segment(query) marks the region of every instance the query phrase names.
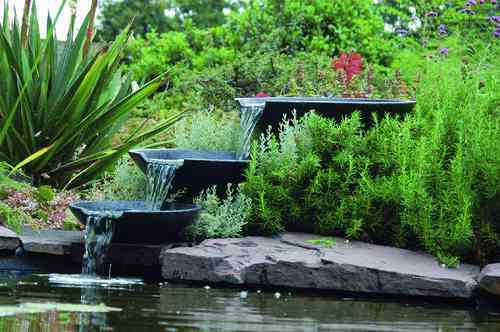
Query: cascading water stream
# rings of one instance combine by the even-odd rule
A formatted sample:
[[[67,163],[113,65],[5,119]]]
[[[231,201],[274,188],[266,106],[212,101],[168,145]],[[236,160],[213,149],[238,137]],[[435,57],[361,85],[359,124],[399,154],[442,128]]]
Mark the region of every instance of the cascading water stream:
[[[251,138],[256,125],[258,122],[262,114],[265,107],[265,103],[257,103],[255,104],[240,106],[241,126],[240,150],[238,154],[238,159],[243,160],[248,159],[250,152],[251,142]]]
[[[168,195],[175,173],[180,166],[182,166],[183,160],[163,160],[151,159],[147,166],[146,175],[147,180],[146,199],[149,209],[156,211],[160,210]]]
[[[118,218],[120,213],[112,212],[99,212],[90,215],[87,219],[84,236],[85,242],[85,250],[82,262],[82,274],[86,276],[95,276],[102,266],[110,245],[113,236],[114,224],[114,219]]]

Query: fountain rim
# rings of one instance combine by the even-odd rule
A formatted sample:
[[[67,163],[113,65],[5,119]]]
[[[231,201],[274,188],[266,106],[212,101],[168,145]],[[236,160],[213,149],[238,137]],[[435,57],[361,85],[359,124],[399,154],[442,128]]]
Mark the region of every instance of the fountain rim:
[[[206,152],[215,152],[213,153],[222,152],[229,152],[227,151],[221,151],[199,150],[193,149],[171,148],[145,148],[143,149],[135,149],[129,150],[129,154],[132,155],[134,154],[140,156],[144,162],[148,163],[152,160],[160,158],[150,158],[143,152],[154,151],[183,151]],[[251,161],[248,159],[236,159],[236,156],[235,159],[231,159],[223,158],[225,159],[201,158],[188,158],[166,159],[159,159],[162,160],[173,160],[171,161],[180,160],[192,162],[211,162],[240,163],[248,163]]]
[[[275,97],[239,97],[234,99],[242,106],[260,106],[265,105],[268,103],[289,103],[294,102],[306,104],[309,103],[324,103],[342,105],[352,105],[350,104],[358,105],[362,104],[369,105],[415,105],[417,100],[411,99],[395,99],[373,98],[349,98],[335,97],[313,96],[277,96]]]
[[[99,200],[97,201],[84,200],[76,202],[69,204],[70,209],[74,209],[82,211],[84,214],[89,215],[93,213],[97,213],[107,211],[115,211],[124,214],[144,214],[144,213],[157,215],[168,214],[186,213],[201,212],[202,207],[196,204],[182,203],[174,203],[183,206],[191,208],[175,209],[159,210],[143,209],[145,210],[139,209],[115,210],[95,210],[81,206],[81,204],[96,204],[108,202],[119,203],[133,203],[146,202],[143,200]]]

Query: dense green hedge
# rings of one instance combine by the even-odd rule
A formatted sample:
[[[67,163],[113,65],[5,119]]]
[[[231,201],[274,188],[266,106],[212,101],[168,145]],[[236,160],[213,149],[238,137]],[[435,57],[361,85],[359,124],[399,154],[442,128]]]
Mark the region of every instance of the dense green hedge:
[[[199,29],[187,23],[182,32],[172,32],[160,34],[150,33],[131,44],[131,61],[130,68],[137,78],[151,77],[178,64],[198,71],[218,65],[231,63],[241,57],[261,52],[287,54],[293,54],[300,52],[323,54],[330,56],[341,51],[360,50],[363,55],[373,62],[388,64],[394,42],[391,34],[384,30],[384,21],[370,1],[347,0],[343,1],[315,1],[307,2],[295,0],[267,1],[260,2],[254,1],[241,13],[232,14],[225,25],[207,29]]]
[[[264,0],[250,2],[241,12],[235,11],[226,18],[226,24],[207,29],[197,28],[188,19],[181,30],[158,34],[153,32],[138,37],[130,46],[130,68],[138,79],[155,76],[166,70],[171,70],[179,67],[202,71],[209,67],[232,63],[242,57],[251,57],[257,53],[294,55],[300,53],[328,56],[337,55],[341,52],[356,51],[363,55],[370,63],[388,66],[394,58],[395,52],[407,46],[422,43],[426,46],[431,41],[452,34],[461,33],[465,43],[476,39],[485,40],[494,38],[495,20],[490,18],[499,14],[498,4],[488,1],[475,1],[476,5],[467,6],[464,0],[439,0],[425,1],[387,0],[376,3],[371,0],[315,1],[285,0]]]
[[[177,108],[192,110],[211,108],[231,109],[235,106],[231,99],[238,96],[250,96],[262,91],[272,95],[337,95],[341,92],[333,82],[335,78],[330,69],[331,59],[343,52],[356,51],[363,56],[366,65],[371,65],[380,96],[385,94],[384,85],[389,89],[395,70],[400,67],[399,54],[408,51],[423,55],[427,50],[436,53],[449,51],[448,35],[459,36],[461,44],[468,46],[471,50],[499,40],[494,35],[496,24],[490,17],[498,14],[498,6],[488,1],[472,6],[464,7],[465,1],[432,0],[427,1],[385,0],[376,4],[370,0],[327,1],[265,0],[250,2],[243,11],[231,13],[223,25],[201,30],[187,20],[182,30],[159,34],[151,33],[137,37],[129,46],[128,67],[137,79],[141,80],[165,71],[169,72],[170,83],[164,93],[158,94],[148,106],[159,111],[157,116],[162,117],[162,110]],[[415,68],[407,68],[400,72],[406,80]],[[473,15],[463,12],[465,8],[475,11]],[[411,26],[420,22],[420,27]]]

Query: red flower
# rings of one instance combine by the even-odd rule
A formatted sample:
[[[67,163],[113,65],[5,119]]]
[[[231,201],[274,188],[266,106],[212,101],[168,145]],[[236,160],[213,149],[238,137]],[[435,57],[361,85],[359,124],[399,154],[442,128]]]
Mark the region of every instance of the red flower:
[[[256,97],[260,98],[269,97],[270,97],[270,95],[264,92],[260,92],[256,94]]]
[[[343,52],[338,59],[334,58],[332,62],[332,68],[339,71],[342,70],[345,72],[348,84],[352,80],[353,76],[357,75],[361,73],[363,69],[363,61],[362,56],[358,53],[354,52],[348,54]]]

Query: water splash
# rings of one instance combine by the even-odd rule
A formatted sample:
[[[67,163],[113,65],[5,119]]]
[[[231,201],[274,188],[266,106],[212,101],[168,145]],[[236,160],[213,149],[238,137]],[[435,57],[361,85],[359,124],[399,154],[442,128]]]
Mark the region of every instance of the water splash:
[[[132,290],[139,286],[145,285],[144,284],[143,280],[138,278],[108,278],[97,276],[84,276],[80,274],[62,274],[52,273],[54,274],[42,275],[38,275],[43,277],[47,276],[50,284],[54,284],[59,287],[68,288],[78,288],[85,289],[83,288],[100,289],[127,290]]]
[[[95,276],[100,270],[103,265],[106,256],[113,236],[114,224],[114,219],[118,218],[120,213],[114,212],[101,212],[88,215],[84,234],[85,244],[85,250],[82,262],[82,274],[86,276]]]
[[[265,107],[265,103],[255,103],[257,104],[242,105],[240,108],[241,123],[241,127],[240,150],[238,154],[238,159],[243,160],[248,159],[250,152],[251,142],[251,138],[256,125],[258,122],[262,114]]]
[[[147,180],[146,201],[149,209],[154,210],[160,210],[167,197],[173,179],[176,171],[182,165],[183,161],[181,160],[165,160],[151,159],[147,165],[146,176]]]

